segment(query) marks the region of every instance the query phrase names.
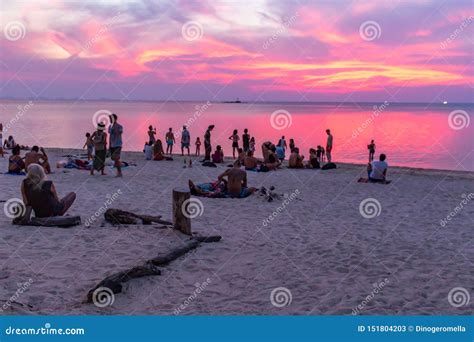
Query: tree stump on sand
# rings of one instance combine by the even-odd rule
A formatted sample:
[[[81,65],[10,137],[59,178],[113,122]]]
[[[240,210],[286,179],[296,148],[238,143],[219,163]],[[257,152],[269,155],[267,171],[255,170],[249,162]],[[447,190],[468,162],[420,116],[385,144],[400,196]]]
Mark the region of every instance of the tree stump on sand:
[[[186,209],[190,202],[191,195],[189,189],[179,188],[175,188],[172,193],[173,209],[173,227],[178,230],[187,235],[192,235],[191,226],[191,216],[187,213]]]

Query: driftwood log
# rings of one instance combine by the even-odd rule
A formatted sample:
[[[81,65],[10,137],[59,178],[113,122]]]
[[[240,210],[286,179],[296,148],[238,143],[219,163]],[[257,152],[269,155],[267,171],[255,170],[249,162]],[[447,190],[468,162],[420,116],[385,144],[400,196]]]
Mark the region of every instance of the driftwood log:
[[[137,266],[130,269],[113,274],[105,278],[89,291],[87,295],[87,302],[93,302],[93,297],[95,290],[101,287],[105,287],[111,290],[114,294],[122,292],[122,283],[126,282],[132,279],[137,278],[161,274],[160,270],[156,267],[161,266],[165,266],[192,250],[196,249],[202,243],[213,242],[217,242],[221,240],[221,236],[195,236],[187,241],[184,246],[182,246],[166,254],[160,255],[148,261],[143,265]]]
[[[26,206],[24,215],[20,217],[13,219],[12,223],[13,225],[32,226],[55,227],[63,228],[67,228],[79,225],[81,224],[81,220],[80,216],[60,216],[40,218],[36,217],[32,217],[32,206]]]
[[[192,235],[191,224],[191,219],[190,215],[184,215],[189,210],[187,206],[192,205],[190,202],[191,195],[189,189],[179,188],[174,188],[172,194],[173,220],[173,227],[178,230],[187,235]]]
[[[172,225],[172,223],[161,219],[161,216],[156,216],[136,214],[131,212],[111,208],[107,210],[104,214],[105,220],[115,225],[120,224],[140,224],[149,225],[153,223],[157,223],[167,225]]]

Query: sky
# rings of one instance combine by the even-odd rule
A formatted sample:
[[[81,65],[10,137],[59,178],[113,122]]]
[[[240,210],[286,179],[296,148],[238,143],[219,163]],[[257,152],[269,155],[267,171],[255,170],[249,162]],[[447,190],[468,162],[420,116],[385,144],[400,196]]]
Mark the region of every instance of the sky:
[[[274,0],[226,1],[194,1],[114,0],[74,1],[41,0],[31,1],[3,0],[1,4],[0,76],[0,97],[34,99],[43,98],[139,100],[205,100],[218,101],[240,99],[244,101],[307,101],[474,102],[474,3],[470,0],[351,1],[347,0],[301,1]]]

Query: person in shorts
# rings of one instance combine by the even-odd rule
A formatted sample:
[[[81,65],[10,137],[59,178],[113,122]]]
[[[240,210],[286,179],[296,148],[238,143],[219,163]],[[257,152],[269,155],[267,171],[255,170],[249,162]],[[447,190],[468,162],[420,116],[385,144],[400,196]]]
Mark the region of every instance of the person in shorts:
[[[184,156],[184,149],[187,149],[188,155],[189,157],[190,153],[190,143],[191,137],[190,139],[190,134],[186,126],[184,124],[183,129],[181,136],[181,144],[182,156]]]
[[[118,122],[118,117],[115,113],[110,116],[111,125],[109,127],[109,132],[110,138],[109,145],[111,158],[114,162],[114,165],[117,170],[116,177],[122,177],[121,164],[120,160],[122,147],[122,141],[123,127]]]

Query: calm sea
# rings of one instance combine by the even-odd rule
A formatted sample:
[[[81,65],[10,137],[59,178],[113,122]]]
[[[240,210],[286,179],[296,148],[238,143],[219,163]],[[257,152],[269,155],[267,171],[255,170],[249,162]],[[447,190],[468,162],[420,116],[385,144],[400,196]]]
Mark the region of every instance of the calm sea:
[[[141,151],[147,138],[147,128],[150,124],[157,128],[158,136],[163,139],[169,127],[177,132],[183,124],[188,124],[193,143],[197,136],[202,137],[208,124],[216,125],[212,137],[214,145],[221,144],[226,155],[231,154],[231,142],[228,138],[234,129],[238,129],[240,135],[245,127],[257,142],[257,154],[260,154],[260,144],[267,139],[276,143],[283,134],[288,141],[291,137],[307,157],[309,148],[325,144],[326,138],[325,129],[330,128],[334,136],[333,160],[344,162],[366,163],[368,157],[367,144],[374,138],[376,146],[376,154],[387,153],[389,165],[441,169],[474,171],[474,139],[473,104],[436,104],[354,103],[341,105],[329,103],[236,103],[196,102],[122,102],[100,101],[33,101],[1,100],[0,119],[4,127],[4,138],[12,134],[18,143],[26,145],[38,145],[46,147],[63,147],[80,148],[84,143],[84,134],[94,130],[95,122],[102,119],[107,112],[117,113],[124,128],[124,150]]]

